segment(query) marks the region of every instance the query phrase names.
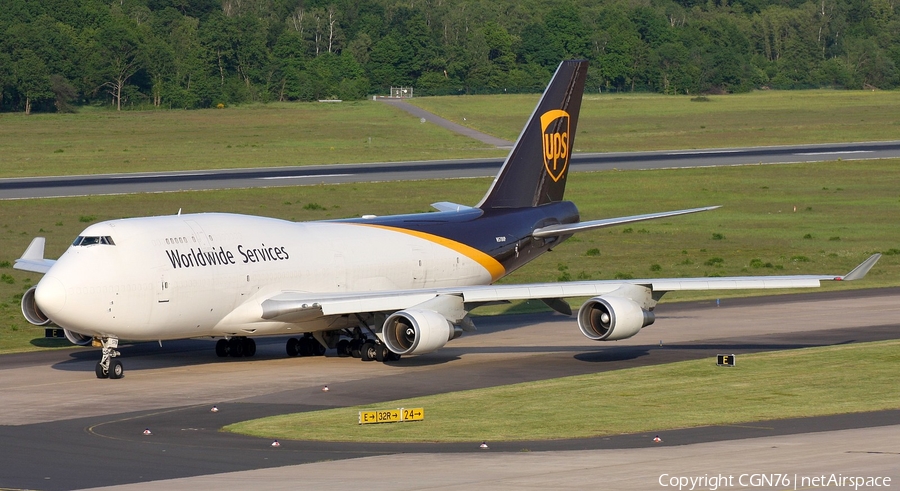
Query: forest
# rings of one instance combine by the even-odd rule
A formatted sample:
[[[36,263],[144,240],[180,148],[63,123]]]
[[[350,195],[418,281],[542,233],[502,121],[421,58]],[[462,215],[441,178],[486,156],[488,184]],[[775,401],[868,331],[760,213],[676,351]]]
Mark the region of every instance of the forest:
[[[900,19],[891,0],[162,0],[4,0],[0,21],[0,112],[69,112],[88,105],[117,109],[194,109],[254,102],[360,99],[373,94],[387,94],[391,86],[412,86],[416,95],[436,95],[541,91],[561,59],[585,58],[591,61],[587,91],[636,91],[675,94],[737,93],[757,89],[892,89],[900,85]]]

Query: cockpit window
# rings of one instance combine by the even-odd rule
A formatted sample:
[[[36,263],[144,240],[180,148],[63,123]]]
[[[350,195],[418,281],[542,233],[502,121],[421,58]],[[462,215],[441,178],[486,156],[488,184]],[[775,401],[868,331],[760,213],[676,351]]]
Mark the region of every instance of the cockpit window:
[[[115,245],[115,243],[110,236],[78,236],[75,240],[72,245],[75,246],[87,246],[100,244],[103,245]]]

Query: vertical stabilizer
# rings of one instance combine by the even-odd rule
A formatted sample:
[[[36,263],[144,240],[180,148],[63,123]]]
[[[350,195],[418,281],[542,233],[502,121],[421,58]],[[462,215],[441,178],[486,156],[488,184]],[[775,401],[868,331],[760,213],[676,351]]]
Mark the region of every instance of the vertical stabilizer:
[[[563,199],[569,164],[587,72],[588,62],[583,60],[570,60],[561,63],[486,195],[477,206],[483,209],[510,208],[526,208],[559,201]]]

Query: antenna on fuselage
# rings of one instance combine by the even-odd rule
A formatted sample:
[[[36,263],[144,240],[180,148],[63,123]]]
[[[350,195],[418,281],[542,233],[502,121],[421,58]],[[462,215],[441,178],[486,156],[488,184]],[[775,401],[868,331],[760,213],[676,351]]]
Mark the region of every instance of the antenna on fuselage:
[[[179,208],[177,215],[180,216],[182,211],[182,210],[183,209]]]

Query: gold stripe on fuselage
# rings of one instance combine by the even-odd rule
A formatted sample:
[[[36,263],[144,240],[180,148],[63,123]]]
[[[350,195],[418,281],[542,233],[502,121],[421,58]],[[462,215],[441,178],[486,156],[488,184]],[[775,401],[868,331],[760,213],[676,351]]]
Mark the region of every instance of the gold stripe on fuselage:
[[[491,276],[492,281],[496,281],[505,275],[506,271],[502,264],[489,255],[477,249],[462,243],[443,237],[423,232],[391,226],[372,224],[357,224],[406,234],[438,244],[458,252],[475,261],[487,270]]]

